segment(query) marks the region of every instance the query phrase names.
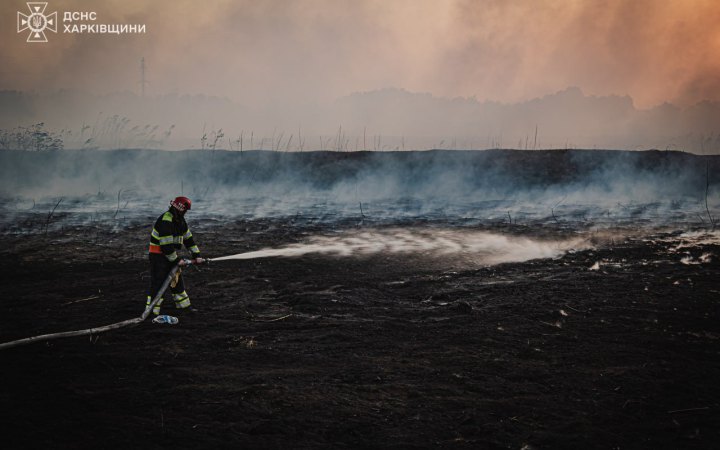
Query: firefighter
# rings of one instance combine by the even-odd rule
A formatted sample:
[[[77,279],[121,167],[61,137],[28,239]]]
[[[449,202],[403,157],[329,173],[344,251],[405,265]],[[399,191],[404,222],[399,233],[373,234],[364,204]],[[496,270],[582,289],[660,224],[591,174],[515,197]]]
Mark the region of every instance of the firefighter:
[[[147,297],[146,308],[150,305],[169,273],[176,264],[182,266],[187,265],[187,261],[177,255],[183,244],[191,254],[193,264],[200,264],[205,261],[200,256],[200,251],[186,222],[184,216],[187,211],[191,209],[191,199],[181,196],[171,200],[169,210],[158,218],[151,233],[149,252],[151,282]],[[176,283],[171,288],[173,298],[176,308],[182,309],[191,308],[190,299],[185,289],[183,279],[179,276]],[[162,297],[153,308],[153,314],[158,315],[164,299]]]

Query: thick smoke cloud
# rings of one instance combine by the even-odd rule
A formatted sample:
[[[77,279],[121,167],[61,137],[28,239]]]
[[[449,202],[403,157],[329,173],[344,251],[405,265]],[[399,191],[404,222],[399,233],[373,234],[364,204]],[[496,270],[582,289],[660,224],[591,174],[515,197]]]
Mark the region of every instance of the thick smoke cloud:
[[[555,0],[509,2],[494,0],[395,0],[211,1],[115,1],[57,0],[48,7],[63,11],[97,10],[100,22],[147,23],[148,34],[139,36],[83,36],[55,35],[47,45],[29,47],[14,31],[16,11],[24,7],[23,2],[2,2],[0,19],[6,32],[0,51],[4,69],[0,74],[0,89],[32,90],[82,88],[97,93],[139,90],[138,62],[141,55],[146,57],[151,90],[155,95],[173,92],[224,96],[252,107],[296,108],[316,102],[329,101],[352,92],[394,87],[446,97],[463,96],[505,102],[523,101],[577,85],[592,95],[630,95],[642,109],[668,101],[685,106],[707,99],[719,100],[720,63],[716,57],[720,48],[720,4],[711,0],[657,2],[650,0],[571,1]]]
[[[676,149],[707,153],[720,150],[720,64],[716,56],[720,51],[720,3],[708,0],[662,2],[646,0],[574,1],[367,0],[237,1],[114,1],[60,0],[49,4],[49,11],[97,11],[98,23],[143,23],[149,32],[143,35],[51,35],[47,44],[29,44],[14,31],[16,14],[24,3],[2,2],[0,20],[7,33],[0,49],[0,129],[40,122],[55,130],[66,129],[66,148],[114,148],[143,147],[173,149],[199,148],[201,136],[223,129],[221,148],[239,147],[242,133],[244,148],[303,150],[317,149],[376,150],[447,148],[569,148]],[[140,99],[140,57],[147,62],[147,99]],[[81,128],[90,127],[89,138]]]
[[[716,57],[720,49],[720,31],[717,26],[720,16],[720,3],[705,0],[657,2],[652,0],[564,1],[513,2],[464,0],[458,3],[457,27],[453,31],[439,67],[438,81],[451,79],[450,88],[442,94],[457,95],[457,90],[475,92],[480,98],[520,101],[574,85],[580,86],[587,92],[598,95],[614,94],[631,96],[640,108],[646,108],[667,101],[686,106],[704,100],[718,100],[720,93],[720,66]]]

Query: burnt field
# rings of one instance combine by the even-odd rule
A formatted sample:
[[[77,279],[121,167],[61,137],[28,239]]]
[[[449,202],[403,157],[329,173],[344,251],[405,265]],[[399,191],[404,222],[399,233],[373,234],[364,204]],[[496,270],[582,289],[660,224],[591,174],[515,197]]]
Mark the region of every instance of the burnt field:
[[[187,218],[205,256],[216,257],[270,249],[262,257],[221,261],[184,271],[195,313],[165,309],[181,319],[175,327],[149,323],[84,338],[71,338],[2,350],[1,433],[4,448],[207,448],[427,447],[494,448],[715,448],[720,436],[720,236],[709,223],[716,210],[715,159],[666,152],[500,152],[452,154],[439,163],[447,152],[409,155],[263,154],[235,155],[219,152],[211,162],[190,168],[183,189],[196,201]],[[4,179],[2,217],[0,342],[46,333],[104,325],[140,315],[149,275],[145,253],[151,222],[180,187],[152,184],[147,159],[130,164],[140,153],[107,153],[89,161],[70,153],[45,166],[47,182],[22,173],[40,156],[3,153],[6,173],[10,159],[17,170]],[[97,171],[100,162],[124,167],[120,173]],[[155,163],[172,153],[147,156]]]

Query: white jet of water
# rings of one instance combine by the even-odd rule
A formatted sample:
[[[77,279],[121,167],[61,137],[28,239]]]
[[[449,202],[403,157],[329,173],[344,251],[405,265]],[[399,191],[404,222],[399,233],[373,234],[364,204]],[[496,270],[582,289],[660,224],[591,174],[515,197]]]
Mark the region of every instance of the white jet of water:
[[[318,236],[310,238],[304,243],[293,244],[278,248],[267,248],[255,251],[215,258],[211,261],[239,260],[274,257],[291,257],[312,254],[319,254],[343,257],[384,253],[395,254],[417,254],[429,256],[459,256],[468,257],[479,264],[497,264],[507,262],[519,262],[541,258],[552,258],[557,257],[572,249],[580,250],[592,247],[587,241],[581,238],[551,241],[504,235],[479,231],[455,230],[418,230],[392,229],[344,233],[339,236]]]

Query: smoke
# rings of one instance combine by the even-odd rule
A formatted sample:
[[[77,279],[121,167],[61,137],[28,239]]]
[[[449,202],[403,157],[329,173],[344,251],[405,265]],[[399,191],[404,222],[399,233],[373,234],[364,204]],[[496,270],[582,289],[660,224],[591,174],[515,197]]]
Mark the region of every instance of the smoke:
[[[325,150],[349,151],[362,150],[488,149],[495,148],[536,149],[608,148],[617,149],[673,149],[708,154],[720,153],[720,102],[704,102],[685,109],[666,104],[647,110],[637,110],[629,96],[594,97],[585,94],[578,87],[568,89],[520,104],[500,104],[469,99],[447,99],[395,89],[386,89],[344,96],[330,105],[310,105],[294,111],[290,106],[277,111],[265,108],[249,108],[224,98],[170,95],[144,98],[128,93],[103,96],[93,96],[78,92],[59,92],[48,95],[0,91],[0,148],[13,148],[13,139],[7,139],[6,130],[43,122],[46,129],[62,139],[65,148],[104,149],[144,148],[169,149],[215,148],[233,150],[271,150],[292,151]]]
[[[122,37],[54,35],[48,45],[29,48],[23,39],[7,39],[0,51],[0,58],[14,69],[0,72],[0,88],[29,90],[81,88],[100,93],[139,89],[137,68],[140,55],[147,58],[152,93],[177,92],[226,96],[256,108],[271,105],[277,109],[330,100],[352,92],[393,86],[447,97],[470,96],[506,102],[523,101],[572,86],[579,86],[596,95],[629,94],[643,107],[674,100],[686,104],[705,99],[718,100],[718,28],[720,5],[712,0],[672,2],[614,0],[599,2],[554,0],[506,2],[495,0],[395,0],[391,2],[379,0],[232,1],[220,0],[201,4],[188,0],[86,2],[82,0],[61,0],[48,6],[61,11],[97,11],[100,23],[146,23],[147,35]],[[3,2],[0,12],[5,29],[12,30],[19,3]]]
[[[575,239],[560,241],[543,241],[483,232],[435,229],[427,230],[398,229],[347,232],[340,236],[318,236],[309,238],[306,243],[294,244],[279,248],[270,248],[212,259],[213,261],[240,260],[275,257],[294,257],[312,254],[317,254],[341,257],[364,256],[376,254],[415,254],[430,257],[453,257],[471,261],[477,265],[489,265],[510,262],[519,262],[541,258],[554,258],[571,249],[577,250],[591,248],[585,240]]]
[[[385,225],[408,219],[467,225],[518,224],[554,224],[558,226],[588,226],[692,224],[705,219],[706,169],[711,173],[708,202],[713,216],[717,206],[718,181],[714,175],[720,170],[718,159],[673,152],[626,152],[604,151],[367,152],[361,153],[315,152],[308,153],[199,151],[120,151],[0,152],[0,194],[4,199],[1,218],[6,225],[21,217],[34,217],[41,222],[62,196],[57,213],[69,213],[66,221],[89,222],[104,218],[150,218],[166,207],[170,199],[183,193],[193,199],[192,217],[222,221],[233,219],[289,218],[298,226],[305,224]]]
[[[115,36],[56,34],[44,45],[30,45],[17,33],[0,46],[0,129],[43,122],[54,131],[65,130],[66,148],[199,148],[202,135],[224,130],[218,148],[237,147],[244,132],[244,148],[304,150],[386,150],[518,148],[563,148],[680,149],[706,153],[720,151],[718,123],[720,116],[719,3],[709,0],[664,2],[616,0],[605,1],[392,0],[217,1],[202,3],[186,0],[88,2],[84,0],[61,0],[48,6],[61,11],[97,11],[99,23],[146,24],[148,34]],[[0,3],[2,29],[12,30],[20,3]],[[140,57],[147,61],[147,97],[140,98]],[[655,106],[671,101],[682,109],[677,111]],[[92,126],[92,141],[80,130]],[[110,119],[117,116],[125,125],[120,128]],[[692,108],[705,100],[709,108]],[[146,133],[146,126],[160,130]],[[164,136],[175,125],[171,136]]]
[[[496,0],[392,0],[306,0],[298,3],[276,0],[220,0],[202,3],[190,0],[88,2],[84,0],[60,0],[48,6],[61,11],[97,11],[100,23],[146,23],[148,34],[135,36],[75,36],[57,33],[47,45],[29,47],[20,35],[8,37],[0,49],[0,59],[6,63],[0,74],[0,89],[35,90],[81,89],[100,94],[124,91],[139,92],[139,58],[145,56],[148,66],[149,94],[176,93],[225,96],[252,109],[280,113],[288,109],[299,112],[309,105],[328,102],[353,92],[397,86],[414,92],[429,92],[442,97],[474,97],[504,102],[524,101],[577,85],[594,95],[630,95],[643,108],[674,100],[684,106],[702,100],[719,100],[718,63],[720,4],[711,0],[665,2],[616,0],[598,2],[554,0],[504,2]],[[0,11],[3,29],[12,30],[20,2],[3,2]]]
[[[720,32],[716,25],[720,19],[720,4],[710,0],[672,2],[612,0],[603,2],[552,0],[516,2],[460,0],[457,4],[453,30],[443,42],[446,48],[438,64],[437,80],[449,80],[441,94],[452,95],[471,90],[481,97],[504,101],[520,101],[575,85],[591,93],[629,95],[643,108],[669,101],[685,106],[704,100],[718,100],[720,67],[715,56],[720,48]]]

